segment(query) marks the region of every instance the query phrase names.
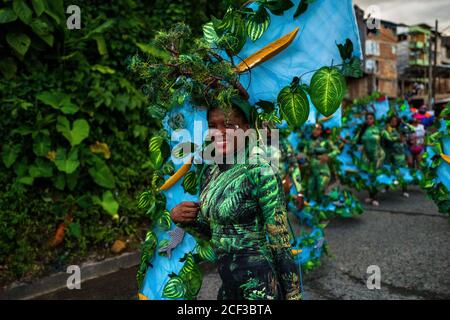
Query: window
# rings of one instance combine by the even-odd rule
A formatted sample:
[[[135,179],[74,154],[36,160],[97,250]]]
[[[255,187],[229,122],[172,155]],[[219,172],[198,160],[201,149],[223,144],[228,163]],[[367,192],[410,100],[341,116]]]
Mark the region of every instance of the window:
[[[378,42],[371,40],[366,40],[366,53],[367,55],[380,56],[380,46]]]

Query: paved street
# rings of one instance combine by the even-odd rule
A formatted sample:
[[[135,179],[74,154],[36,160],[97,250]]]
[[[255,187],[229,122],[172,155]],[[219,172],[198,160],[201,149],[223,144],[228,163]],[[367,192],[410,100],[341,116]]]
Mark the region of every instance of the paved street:
[[[368,207],[362,216],[354,219],[331,221],[326,230],[326,237],[330,247],[330,256],[324,258],[322,267],[304,276],[304,291],[306,300],[329,299],[450,299],[450,228],[447,217],[438,213],[436,206],[417,188],[413,188],[409,199],[403,198],[400,193],[389,193],[380,195],[381,206],[377,208]],[[130,299],[134,296],[136,268],[129,268],[82,284],[82,290],[62,290],[40,297],[44,299]],[[205,272],[204,284],[199,299],[214,299],[221,281],[213,268]],[[366,285],[367,269],[369,265],[378,265],[381,271],[381,290],[369,290]],[[360,198],[364,199],[364,194],[360,194]]]

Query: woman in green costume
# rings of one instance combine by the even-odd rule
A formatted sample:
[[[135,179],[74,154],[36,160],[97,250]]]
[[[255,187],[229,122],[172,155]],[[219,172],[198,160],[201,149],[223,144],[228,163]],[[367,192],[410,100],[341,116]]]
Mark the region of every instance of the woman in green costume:
[[[382,167],[385,157],[385,153],[381,145],[381,131],[375,124],[375,115],[372,113],[366,113],[365,122],[356,137],[358,142],[361,146],[360,149],[362,153],[362,169],[368,173],[370,182],[370,186],[368,186],[369,197],[365,201],[375,206],[379,206],[379,203],[376,198],[378,192],[375,185],[377,176],[376,171]]]
[[[325,193],[331,178],[331,172],[329,162],[336,158],[339,153],[339,149],[329,140],[323,138],[323,125],[319,123],[316,123],[312,132],[311,139],[305,140],[298,146],[303,157],[306,157],[309,166],[306,191],[306,198],[320,203],[320,201]]]
[[[238,143],[233,131],[241,128],[245,133],[250,127],[247,112],[237,107],[233,107],[230,115],[226,116],[222,109],[215,108],[208,111],[208,127],[221,133],[221,137],[215,136],[212,139],[216,153],[224,158],[233,154],[236,162],[220,164],[216,162],[208,166],[201,183],[200,203],[183,202],[172,210],[171,217],[176,223],[198,237],[211,240],[217,256],[218,271],[223,283],[218,295],[218,299],[242,300],[247,299],[263,299],[296,300],[301,299],[298,271],[291,249],[290,236],[288,231],[286,202],[280,178],[268,162],[263,160],[256,164],[249,160],[251,151],[248,145]],[[244,163],[235,159],[247,159]]]
[[[384,148],[386,155],[386,163],[391,165],[395,171],[402,167],[407,167],[407,159],[405,153],[405,141],[403,136],[399,130],[400,122],[397,116],[390,116],[387,121],[386,128],[382,132],[382,139]],[[409,196],[406,183],[402,183],[402,189],[404,197],[408,198]]]

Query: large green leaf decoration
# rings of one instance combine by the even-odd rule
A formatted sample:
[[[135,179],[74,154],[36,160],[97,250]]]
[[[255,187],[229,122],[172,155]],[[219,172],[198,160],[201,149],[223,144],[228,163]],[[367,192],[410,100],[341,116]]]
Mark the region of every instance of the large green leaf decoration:
[[[140,194],[138,202],[138,208],[143,209],[145,209],[149,207],[150,205],[150,203],[155,201],[155,198],[153,192],[149,191],[144,191],[144,192]]]
[[[58,170],[64,172],[68,174],[72,173],[77,169],[80,164],[79,160],[78,159],[78,149],[72,149],[67,155],[67,152],[65,148],[58,148],[56,152],[56,156],[54,161],[56,166]]]
[[[189,171],[185,176],[183,180],[182,185],[185,191],[193,195],[197,194],[197,177],[195,172],[193,171]]]
[[[197,144],[190,142],[185,142],[177,145],[173,148],[172,153],[171,151],[173,157],[177,159],[181,159],[185,157],[189,154],[193,153],[197,151],[199,147]]]
[[[89,125],[87,121],[83,119],[77,119],[73,124],[72,129],[69,121],[65,116],[58,116],[57,121],[56,128],[58,132],[62,133],[63,136],[69,141],[72,146],[75,146],[81,143],[85,139],[89,136],[89,132],[90,130]]]
[[[260,6],[258,10],[252,15],[248,18],[247,23],[247,33],[249,37],[253,42],[259,39],[267,29],[270,24],[270,16],[267,11],[263,6]]]
[[[166,284],[163,290],[163,296],[170,299],[180,299],[184,297],[187,289],[186,286],[181,278],[177,276],[172,276]]]
[[[185,284],[186,288],[185,298],[188,299],[195,299],[197,296],[201,288],[202,284],[202,278],[203,278],[201,270],[198,265],[195,265],[195,266],[190,272],[186,273],[180,274],[180,278],[182,279],[184,284]]]
[[[200,257],[202,259],[209,262],[214,262],[216,259],[216,255],[212,247],[209,243],[204,243],[206,244],[200,245],[198,246],[197,250]]]
[[[293,7],[295,5],[289,0],[267,0],[263,2],[264,6],[268,8],[274,15],[283,15],[284,11],[285,11]]]
[[[304,124],[308,119],[310,110],[309,103],[307,96],[303,89],[297,85],[284,87],[279,94],[277,99],[280,109],[280,114],[284,120],[285,120],[291,128],[296,128]]]
[[[163,157],[161,148],[163,143],[163,138],[158,136],[155,136],[150,139],[149,147],[150,155],[150,163],[153,169],[157,170],[158,169],[162,166],[163,162]]]
[[[203,31],[204,37],[206,40],[208,42],[212,44],[217,42],[219,39],[219,37],[216,32],[212,21],[203,25]]]
[[[164,210],[161,214],[157,221],[158,226],[164,230],[168,231],[170,229],[171,225],[171,221],[170,213],[168,210]]]
[[[192,253],[186,253],[184,257],[180,260],[181,262],[184,261],[184,264],[181,270],[180,271],[180,275],[190,272],[195,268],[196,264],[194,260],[194,257]]]
[[[331,116],[339,108],[346,93],[346,86],[345,79],[337,68],[323,67],[316,72],[311,79],[310,88],[310,93],[311,99],[317,110],[326,117]]]
[[[94,167],[91,167],[88,171],[91,176],[95,182],[96,183],[101,186],[105,188],[111,189],[115,187],[115,178],[113,174],[109,168],[104,161],[98,158],[95,158],[96,160]]]

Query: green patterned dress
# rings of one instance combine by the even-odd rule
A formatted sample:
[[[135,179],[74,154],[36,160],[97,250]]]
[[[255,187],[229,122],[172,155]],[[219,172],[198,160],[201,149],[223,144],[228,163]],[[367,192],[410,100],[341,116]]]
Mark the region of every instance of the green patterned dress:
[[[316,138],[312,138],[308,140],[304,140],[299,146],[300,151],[307,156],[309,166],[306,191],[306,197],[310,200],[314,200],[318,202],[322,199],[331,178],[331,172],[329,163],[335,159],[339,153],[339,150],[332,142],[321,137]],[[321,163],[319,156],[328,154],[329,162]]]
[[[405,153],[405,147],[401,139],[401,133],[396,129],[388,126],[382,133],[382,137],[386,154],[386,158],[385,161],[389,164],[391,164],[396,167],[407,167],[407,161]]]
[[[192,223],[183,225],[186,230],[199,237],[211,240],[217,255],[218,270],[223,283],[218,295],[218,299],[249,300],[262,299],[266,300],[275,299],[301,299],[298,269],[293,257],[288,229],[286,204],[280,178],[273,171],[271,165],[259,164],[209,165],[201,186],[202,190],[200,197],[201,210],[196,221]]]

